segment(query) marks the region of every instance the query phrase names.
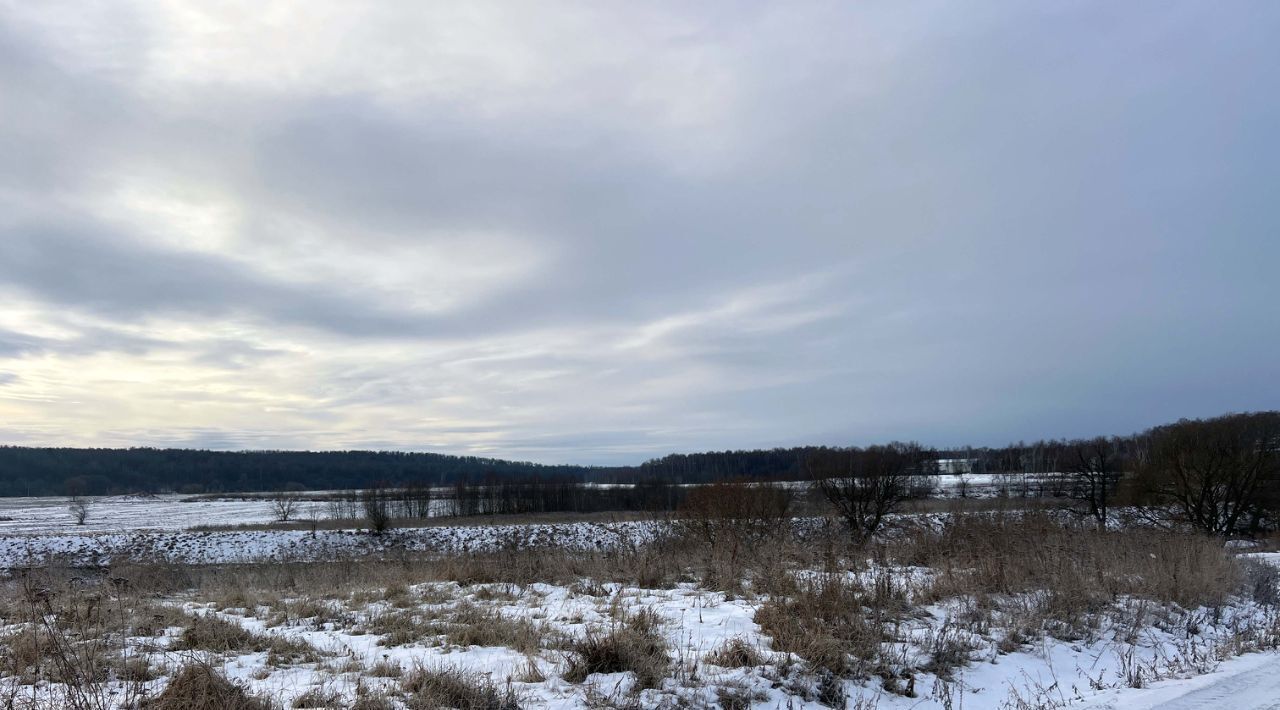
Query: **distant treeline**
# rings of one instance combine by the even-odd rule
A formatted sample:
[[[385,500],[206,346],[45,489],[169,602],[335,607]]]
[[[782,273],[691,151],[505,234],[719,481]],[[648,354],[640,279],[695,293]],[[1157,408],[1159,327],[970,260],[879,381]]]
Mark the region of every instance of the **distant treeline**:
[[[605,467],[542,464],[430,453],[349,451],[310,452],[286,451],[229,452],[201,450],[144,448],[110,449],[43,448],[0,446],[0,496],[94,495],[173,492],[190,493],[263,492],[365,488],[371,486],[440,486],[538,480],[550,482],[601,483],[703,483],[725,480],[796,480],[804,477],[803,460],[825,447],[674,454],[633,466]]]
[[[581,466],[551,465],[429,453],[349,451],[317,452],[277,451],[228,452],[200,450],[142,448],[112,449],[33,448],[0,446],[0,496],[83,494],[245,492],[363,488],[377,482],[393,485],[409,484],[446,485],[462,480],[529,478],[581,480],[603,475],[607,470]]]
[[[413,486],[489,485],[521,482],[684,484],[736,480],[786,481],[808,478],[807,463],[832,451],[848,450],[835,447],[803,447],[667,455],[635,466],[601,467],[541,464],[476,457],[423,453],[354,451],[310,452],[284,451],[226,452],[156,448],[96,449],[0,447],[0,496],[182,492],[188,493],[259,492]],[[1136,434],[1080,440],[1048,440],[997,447],[967,447],[926,451],[932,458],[944,460],[937,472],[1006,474],[1066,472],[1102,459],[1108,472],[1134,472],[1149,455],[1153,435],[1185,427],[1182,422]],[[1246,435],[1279,447],[1280,412],[1264,412],[1246,416],[1219,418],[1258,431]]]

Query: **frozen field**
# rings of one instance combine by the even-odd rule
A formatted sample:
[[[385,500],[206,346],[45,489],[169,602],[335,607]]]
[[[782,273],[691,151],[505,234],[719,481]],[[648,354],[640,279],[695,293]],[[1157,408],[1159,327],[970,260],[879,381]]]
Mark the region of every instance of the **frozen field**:
[[[87,533],[149,531],[179,531],[202,525],[231,525],[268,523],[274,520],[271,501],[261,498],[228,498],[207,499],[175,494],[153,496],[114,496],[90,499],[89,515],[84,526],[76,525],[68,509],[68,500],[64,497],[0,498],[0,535],[12,534]],[[967,497],[980,498],[996,496],[1002,485],[1013,487],[1014,483],[992,474],[938,475],[936,495],[944,498]],[[309,509],[314,509],[318,517],[326,517],[326,502],[299,501],[293,519],[302,519]],[[808,482],[796,481],[785,485],[807,488]]]
[[[173,495],[155,496],[115,496],[90,499],[89,515],[84,526],[76,525],[68,509],[68,499],[60,497],[0,498],[0,534],[35,534],[85,532],[167,531],[182,530],[199,525],[220,524],[263,523],[273,520],[270,501],[261,500],[185,500],[189,496]],[[299,506],[320,504],[303,503]]]

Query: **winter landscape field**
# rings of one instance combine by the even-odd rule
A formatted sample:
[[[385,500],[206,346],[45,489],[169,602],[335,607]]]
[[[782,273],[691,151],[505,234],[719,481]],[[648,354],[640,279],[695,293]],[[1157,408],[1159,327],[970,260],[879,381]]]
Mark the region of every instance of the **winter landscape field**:
[[[0,0],[0,710],[1280,710],[1280,0],[797,0],[793,2],[537,0]]]
[[[449,520],[428,526],[397,526],[376,534],[360,519],[333,529],[291,529],[275,520],[270,501],[251,496],[213,500],[175,496],[102,498],[91,503],[97,526],[55,523],[67,515],[65,499],[13,499],[3,505],[11,527],[0,534],[0,566],[7,569],[0,650],[0,699],[14,708],[430,708],[504,709],[527,708],[1113,708],[1273,708],[1280,695],[1280,553],[1262,552],[1259,543],[1225,545],[1220,539],[1141,526],[1100,531],[1064,510],[1033,499],[957,498],[937,487],[946,511],[889,515],[874,544],[850,545],[846,525],[829,516],[793,517],[795,501],[813,487],[719,484],[702,488],[678,513],[645,520],[567,520],[555,523]]]

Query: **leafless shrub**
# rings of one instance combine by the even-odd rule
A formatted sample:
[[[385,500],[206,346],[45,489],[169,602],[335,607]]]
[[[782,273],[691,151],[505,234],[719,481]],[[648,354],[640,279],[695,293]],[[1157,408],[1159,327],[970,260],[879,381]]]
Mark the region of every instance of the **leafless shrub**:
[[[129,640],[137,600],[118,589],[107,592],[79,577],[67,578],[57,570],[43,570],[21,576],[10,588],[14,593],[0,612],[4,622],[11,625],[0,644],[0,674],[26,684],[50,684],[49,691],[57,694],[56,705],[74,710],[102,710],[122,704],[136,704],[143,695],[143,682],[150,679],[150,669]]]
[[[1280,568],[1253,558],[1246,558],[1241,560],[1242,592],[1259,603],[1270,606],[1280,605]]]
[[[1276,491],[1280,476],[1280,411],[1246,414],[1234,414],[1203,420],[1186,420],[1152,429],[1143,439],[1147,449],[1144,465],[1139,468],[1139,476],[1146,490],[1155,499],[1148,512],[1152,518],[1169,517],[1207,533],[1221,535],[1256,533],[1276,523],[1273,519],[1280,511],[1280,494]]]
[[[69,499],[68,509],[76,525],[85,525],[90,512],[90,502],[88,498],[78,495],[72,495]]]
[[[391,526],[392,521],[391,510],[391,493],[380,487],[372,487],[364,491],[361,495],[361,502],[365,518],[371,532],[377,535],[385,533]]]
[[[1043,606],[1051,613],[1074,614],[1099,610],[1123,595],[1188,606],[1220,605],[1236,590],[1240,572],[1236,561],[1217,540],[1200,535],[1153,530],[1100,531],[1066,525],[1043,513],[953,516],[940,530],[920,530],[897,541],[896,552],[904,562],[932,567],[936,572],[932,592],[938,598],[980,594],[1043,593]]]
[[[929,635],[924,648],[930,655],[929,660],[922,669],[934,674],[943,679],[950,679],[954,670],[969,664],[971,652],[976,648],[967,634],[962,632],[953,625],[944,624]]]
[[[730,544],[739,546],[754,541],[776,536],[790,520],[793,496],[790,490],[774,484],[739,482],[719,482],[698,487],[690,491],[678,511],[682,528],[710,546]]]
[[[1103,528],[1107,527],[1117,488],[1122,476],[1122,442],[1118,438],[1096,437],[1092,439],[1067,441],[1055,444],[1055,454],[1065,479],[1063,487],[1067,496],[1075,502],[1083,515],[1087,515]]]

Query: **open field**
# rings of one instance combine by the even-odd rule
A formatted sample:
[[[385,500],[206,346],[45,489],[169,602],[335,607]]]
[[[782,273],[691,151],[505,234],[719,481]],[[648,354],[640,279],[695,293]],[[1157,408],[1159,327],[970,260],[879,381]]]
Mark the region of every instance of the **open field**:
[[[1259,662],[1232,659],[1280,645],[1280,591],[1274,553],[1235,556],[1217,540],[1192,534],[1140,530],[1100,533],[1061,516],[1010,510],[897,518],[871,547],[854,545],[833,521],[758,525],[726,521],[415,528],[386,534],[133,533],[159,541],[151,554],[46,558],[47,566],[16,572],[3,584],[0,703],[17,708],[1146,708],[1201,673],[1257,670]],[[277,551],[271,564],[233,552],[257,543],[218,535],[313,539],[316,546]],[[176,547],[184,537],[222,539],[209,559]],[[335,550],[329,536],[361,542]]]
[[[240,527],[308,529],[311,525],[305,520],[314,515],[318,526],[332,529],[357,527],[361,521],[350,519],[329,519],[329,500],[358,493],[353,491],[315,491],[288,494],[298,499],[291,524],[283,526],[276,523],[272,502],[279,494],[258,493],[254,494],[110,496],[88,498],[89,512],[83,525],[78,525],[68,510],[68,498],[61,496],[0,498],[0,534],[28,534],[153,531],[175,531],[197,528],[230,529]],[[976,499],[995,499],[1004,487],[1014,486],[1014,478],[1007,481],[995,475],[949,475],[932,476],[936,484],[931,499],[952,500],[962,497]],[[441,516],[443,520],[427,519],[415,521],[414,525],[451,525],[458,521]],[[436,491],[435,507],[439,508],[449,494],[449,488]],[[810,484],[806,480],[778,484],[804,491]],[[610,517],[640,517],[634,513],[619,512],[609,513]],[[631,486],[596,484],[586,488],[618,488]],[[588,516],[576,515],[574,520]]]
[[[78,525],[68,511],[68,498],[61,497],[0,498],[0,534],[42,534],[64,532],[114,532],[180,530],[211,523],[228,524],[267,522],[273,518],[270,501],[264,499],[232,498],[213,500],[199,500],[176,494],[153,496],[113,496],[90,499],[89,513],[83,525]],[[313,503],[299,503],[307,507]]]

